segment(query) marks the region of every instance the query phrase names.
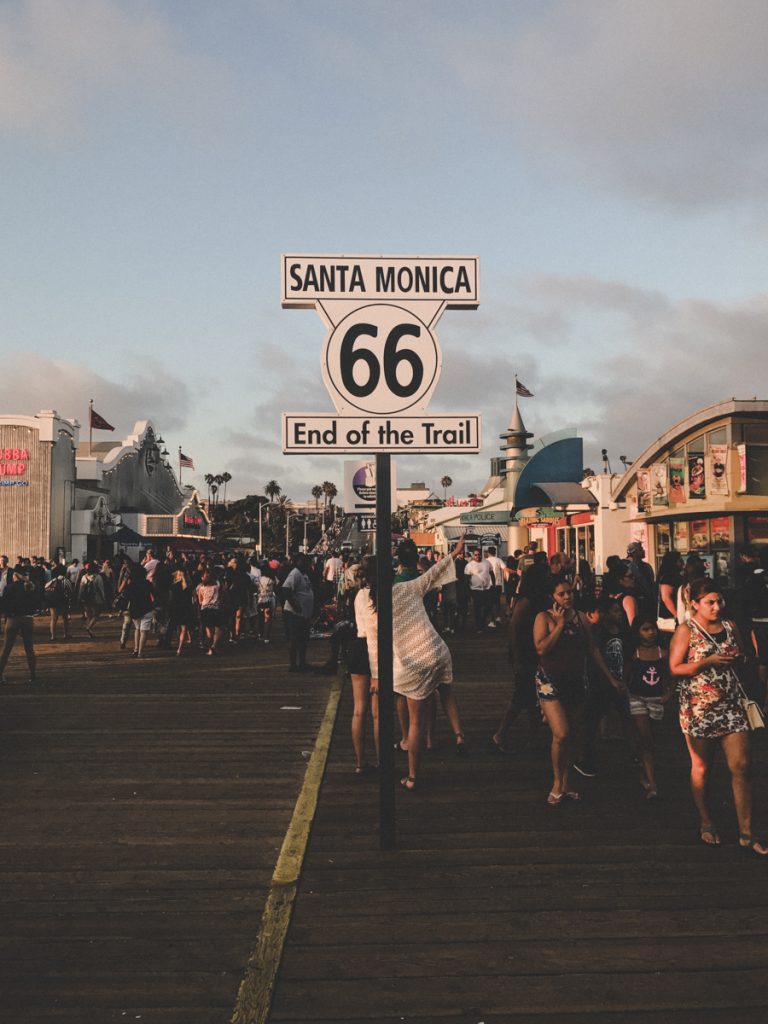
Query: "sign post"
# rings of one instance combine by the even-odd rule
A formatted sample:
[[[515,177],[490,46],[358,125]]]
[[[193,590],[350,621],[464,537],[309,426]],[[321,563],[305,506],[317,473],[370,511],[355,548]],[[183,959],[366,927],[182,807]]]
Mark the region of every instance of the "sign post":
[[[479,260],[475,257],[291,255],[282,256],[281,301],[284,308],[315,308],[328,328],[321,356],[321,374],[336,413],[282,413],[283,452],[287,454],[351,454],[376,456],[376,526],[380,760],[380,848],[395,848],[394,718],[391,535],[391,453],[447,454],[478,453],[481,446],[481,417],[475,413],[430,416],[426,408],[439,380],[443,358],[434,327],[445,309],[475,309],[479,303]]]

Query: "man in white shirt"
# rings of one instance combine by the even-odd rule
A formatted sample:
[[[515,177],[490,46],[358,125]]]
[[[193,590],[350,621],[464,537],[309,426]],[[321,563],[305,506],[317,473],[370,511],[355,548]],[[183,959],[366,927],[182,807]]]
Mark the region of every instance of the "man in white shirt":
[[[147,581],[152,583],[159,561],[155,556],[153,549],[148,548],[141,563],[145,571]]]
[[[473,549],[471,557],[465,568],[465,575],[468,579],[470,588],[470,596],[472,601],[477,631],[482,632],[486,625],[488,614],[488,600],[492,585],[492,577],[491,568],[487,560],[482,559],[480,549]]]
[[[497,549],[493,546],[488,546],[486,559],[490,566],[494,577],[489,600],[489,628],[496,628],[500,623],[500,604],[503,591],[505,575],[505,566],[502,560],[497,556]]]
[[[336,599],[339,579],[343,569],[343,563],[339,555],[338,551],[334,551],[331,557],[326,561],[323,572],[323,578],[325,586],[325,598],[326,602],[331,602]]]

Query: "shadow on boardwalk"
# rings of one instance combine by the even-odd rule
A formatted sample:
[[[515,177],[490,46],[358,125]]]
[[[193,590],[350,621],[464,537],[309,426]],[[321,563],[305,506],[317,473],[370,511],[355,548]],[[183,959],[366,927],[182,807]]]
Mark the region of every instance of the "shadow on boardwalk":
[[[350,695],[345,693],[270,1015],[271,1024],[323,1021],[418,1022],[639,1022],[763,1022],[768,999],[768,864],[746,858],[737,848],[736,824],[724,765],[717,762],[713,802],[724,845],[713,850],[700,844],[687,782],[687,757],[673,708],[660,728],[657,757],[661,799],[645,802],[630,751],[620,742],[603,743],[600,777],[581,781],[583,803],[548,808],[548,753],[526,748],[524,722],[515,734],[517,757],[503,758],[486,744],[508,697],[504,639],[498,635],[486,643],[473,637],[454,644],[458,696],[472,755],[468,761],[456,759],[442,720],[443,745],[424,761],[419,792],[397,792],[398,850],[378,852],[378,783],[353,777],[349,735]],[[757,832],[767,829],[768,761],[764,734],[755,741],[755,819]]]
[[[305,752],[312,749],[329,694],[328,678],[287,674],[287,655],[280,640],[268,647],[245,645],[212,659],[191,651],[181,659],[150,644],[142,662],[118,650],[118,621],[100,620],[95,641],[50,644],[43,618],[36,620],[40,687],[28,687],[22,650],[14,651],[7,673],[12,682],[0,692],[0,796],[3,812],[0,846],[0,1017],[11,1024],[99,1024],[140,1020],[145,1024],[225,1024],[230,1018],[246,960],[254,943],[275,862],[305,774]]]

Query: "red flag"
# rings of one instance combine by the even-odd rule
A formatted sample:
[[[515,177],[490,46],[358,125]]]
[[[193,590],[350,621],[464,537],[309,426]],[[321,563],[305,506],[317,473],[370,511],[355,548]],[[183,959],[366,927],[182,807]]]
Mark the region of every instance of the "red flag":
[[[188,457],[181,452],[179,453],[180,465],[183,468],[195,469],[194,464],[192,458]]]
[[[90,428],[93,429],[108,430],[113,431],[115,428],[111,425],[90,406]]]

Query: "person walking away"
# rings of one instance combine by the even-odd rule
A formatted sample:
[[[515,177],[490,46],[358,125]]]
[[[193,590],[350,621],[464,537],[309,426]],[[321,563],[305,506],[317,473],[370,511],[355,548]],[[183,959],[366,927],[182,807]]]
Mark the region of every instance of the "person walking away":
[[[489,627],[497,628],[501,623],[500,609],[506,575],[506,568],[503,562],[497,555],[497,550],[495,546],[489,546],[487,551],[486,560],[490,566],[493,577],[492,585],[489,595]]]
[[[127,600],[127,605],[134,631],[134,646],[133,655],[138,658],[142,658],[145,645],[151,629],[153,618],[153,592],[151,584],[147,579],[143,566],[134,565],[130,574],[126,588]]]
[[[306,572],[306,557],[302,554],[296,554],[293,560],[293,566],[283,585],[283,594],[285,602],[283,611],[289,643],[289,670],[293,672],[307,672],[306,654],[314,605],[314,596],[311,584]]]
[[[27,575],[19,570],[14,568],[11,582],[7,585],[4,594],[4,609],[6,617],[6,624],[4,644],[0,658],[0,683],[6,683],[4,672],[17,638],[21,634],[29,671],[29,684],[37,683],[36,668],[36,658],[34,648],[34,617],[38,602],[36,588]]]
[[[217,655],[222,632],[222,589],[212,569],[206,568],[202,575],[200,584],[196,587],[196,597],[200,610],[200,619],[201,629],[208,656]]]
[[[106,607],[106,599],[103,580],[93,563],[87,562],[78,586],[78,600],[84,615],[86,632],[90,638],[94,639],[93,628],[96,622]]]
[[[70,609],[74,592],[63,565],[53,568],[51,580],[45,586],[45,597],[50,615],[50,636],[52,641],[56,641],[56,636],[58,620],[62,619],[65,640],[70,639],[69,625],[70,621]]]

